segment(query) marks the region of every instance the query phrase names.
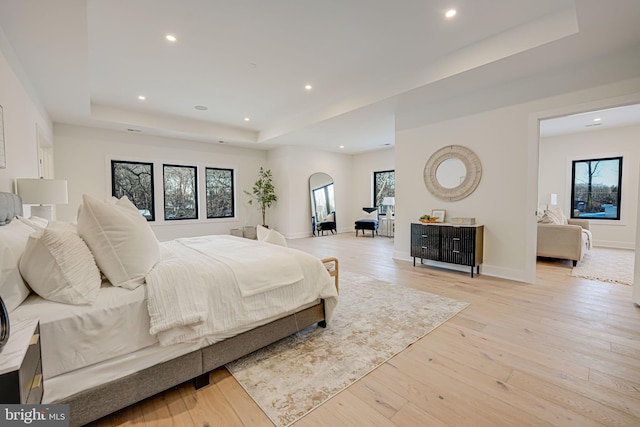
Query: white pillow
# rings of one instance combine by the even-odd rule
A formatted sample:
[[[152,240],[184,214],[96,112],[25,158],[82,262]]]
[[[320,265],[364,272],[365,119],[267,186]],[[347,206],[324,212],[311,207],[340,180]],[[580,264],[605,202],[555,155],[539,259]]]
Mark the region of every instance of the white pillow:
[[[115,203],[108,201],[101,201],[91,196],[85,194],[78,213],[78,233],[85,241],[92,252],[98,266],[113,285],[133,289],[144,283],[146,275],[159,259],[159,243],[147,221],[139,212],[135,206],[124,196]]]
[[[288,246],[285,237],[280,233],[275,230],[269,229],[259,225],[257,227],[257,237],[258,241],[261,241],[286,247]]]
[[[0,294],[9,312],[13,311],[26,299],[30,292],[29,289],[21,277],[18,265],[25,249],[30,234],[35,233],[34,229],[18,220],[14,219],[9,224],[0,227]]]
[[[21,222],[29,226],[35,230],[37,231],[38,230],[46,228],[48,224],[48,220],[47,219],[35,216],[31,216],[30,218],[26,218],[20,216],[16,218]]]
[[[26,248],[19,265],[22,275],[33,290],[42,297],[52,301],[70,304],[92,304],[97,297],[101,284],[101,276],[92,254],[84,241],[77,235],[75,227],[70,224],[59,222],[50,222],[47,228],[37,231],[29,237]]]
[[[363,219],[377,220],[378,218],[378,212],[375,210],[371,212],[363,211],[362,218]]]
[[[329,214],[326,219],[326,222],[335,222],[335,212],[334,214],[333,212]]]

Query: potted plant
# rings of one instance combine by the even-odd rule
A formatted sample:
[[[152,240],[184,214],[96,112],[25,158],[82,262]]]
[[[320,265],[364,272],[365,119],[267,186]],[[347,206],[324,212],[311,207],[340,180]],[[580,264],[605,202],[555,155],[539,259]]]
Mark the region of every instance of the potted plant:
[[[251,193],[245,190],[244,193],[249,196],[248,204],[253,204],[254,201],[260,206],[262,215],[262,225],[267,228],[265,217],[266,219],[266,209],[271,207],[271,205],[277,201],[277,196],[275,192],[275,188],[273,184],[271,171],[262,167],[260,167],[257,181],[254,183]]]

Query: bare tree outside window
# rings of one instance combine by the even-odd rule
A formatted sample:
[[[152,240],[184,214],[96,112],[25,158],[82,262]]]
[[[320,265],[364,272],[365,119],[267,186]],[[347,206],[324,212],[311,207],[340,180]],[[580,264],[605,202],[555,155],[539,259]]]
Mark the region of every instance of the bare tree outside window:
[[[387,171],[382,171],[374,172],[374,198],[373,196],[374,206],[378,207],[380,214],[386,214],[387,206],[382,204],[384,197],[395,197],[395,170],[389,170]]]
[[[164,212],[165,220],[198,219],[197,188],[197,167],[193,166],[166,165],[163,165],[164,185]]]
[[[155,221],[153,163],[134,162],[113,160],[111,162],[112,188],[112,195],[117,198],[125,196],[135,205],[143,216],[149,221]]]
[[[572,162],[572,201],[571,218],[578,218],[620,220],[622,169],[622,156],[612,158],[602,158],[583,160],[576,160]]]
[[[226,218],[235,216],[234,195],[233,170],[229,169],[211,168],[206,168],[205,172],[206,182],[206,202],[207,218]]]

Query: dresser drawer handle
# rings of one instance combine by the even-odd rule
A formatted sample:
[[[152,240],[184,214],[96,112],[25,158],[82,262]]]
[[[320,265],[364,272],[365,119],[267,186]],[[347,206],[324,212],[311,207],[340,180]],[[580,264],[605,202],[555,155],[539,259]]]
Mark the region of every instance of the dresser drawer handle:
[[[34,345],[38,343],[40,334],[34,334],[31,339],[29,345]]]

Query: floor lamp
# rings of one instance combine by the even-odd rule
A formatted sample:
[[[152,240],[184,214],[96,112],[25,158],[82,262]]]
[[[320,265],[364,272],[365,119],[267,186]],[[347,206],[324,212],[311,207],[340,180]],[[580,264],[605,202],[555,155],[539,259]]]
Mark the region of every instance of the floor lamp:
[[[52,217],[52,205],[64,204],[68,203],[67,180],[45,179],[41,178],[39,179],[17,179],[17,193],[21,198],[23,204],[30,205],[38,205],[31,207],[31,215],[41,217],[51,221]]]

